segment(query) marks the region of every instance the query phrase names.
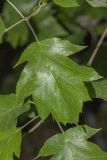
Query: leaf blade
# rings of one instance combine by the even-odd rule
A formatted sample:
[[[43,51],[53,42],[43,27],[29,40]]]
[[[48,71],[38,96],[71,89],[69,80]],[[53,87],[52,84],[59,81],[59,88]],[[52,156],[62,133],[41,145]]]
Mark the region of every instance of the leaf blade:
[[[18,129],[14,127],[13,127],[10,129],[6,130],[6,132],[2,131],[0,131],[0,159],[5,160],[13,160],[13,154],[19,158],[20,154],[20,150],[22,138],[20,129]]]
[[[54,156],[50,159],[53,160],[57,159],[60,160],[70,160],[74,159],[79,160],[88,160],[92,159],[99,160],[106,160],[107,156],[107,153],[103,151],[96,145],[91,142],[87,141],[88,137],[89,138],[98,132],[100,130],[93,129],[87,126],[79,126],[68,130],[63,133],[58,134],[48,139],[43,146],[39,153],[39,156],[44,156],[42,157],[49,156]]]
[[[29,104],[27,107],[26,103],[24,106],[22,101],[21,104],[17,104],[17,98],[15,94],[11,94],[9,95],[0,95],[0,130],[3,130],[4,131],[10,128],[15,125],[16,125],[17,117],[28,110],[29,110]],[[7,121],[5,120],[8,119]]]
[[[17,64],[19,64],[27,61],[27,64],[24,69],[22,73],[19,81],[17,85],[16,93],[19,98],[19,100],[27,97],[31,95],[32,95],[34,101],[36,105],[38,112],[42,119],[44,119],[50,114],[52,114],[57,121],[65,124],[71,122],[77,122],[79,118],[79,113],[83,112],[82,111],[83,102],[86,101],[90,100],[90,98],[87,90],[85,86],[84,82],[91,81],[100,78],[98,74],[91,68],[83,66],[80,66],[68,58],[67,55],[72,54],[76,52],[76,49],[78,52],[78,48],[77,46],[74,50],[74,45],[72,45],[72,42],[70,47],[70,42],[61,40],[55,38],[53,39],[44,40],[38,43],[34,43],[32,44],[25,50]],[[81,47],[79,47],[79,50],[81,50]],[[62,45],[63,47],[63,53],[62,50]],[[76,106],[74,109],[75,104],[76,102]]]

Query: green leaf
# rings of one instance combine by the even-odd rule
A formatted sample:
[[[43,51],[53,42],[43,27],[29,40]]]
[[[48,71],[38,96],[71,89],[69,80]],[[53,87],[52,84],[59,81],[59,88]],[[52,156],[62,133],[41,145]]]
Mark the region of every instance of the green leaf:
[[[97,145],[86,140],[98,132],[99,130],[91,128],[90,128],[87,126],[79,126],[68,130],[66,132],[58,134],[47,140],[43,146],[39,153],[39,156],[44,156],[42,157],[49,156],[54,156],[50,159],[53,160],[106,160],[107,158],[107,153],[106,153],[100,149]]]
[[[94,7],[107,7],[107,0],[86,0],[88,3]]]
[[[5,26],[3,21],[0,16],[0,42],[1,44],[3,34],[5,30]]]
[[[3,160],[14,160],[13,155],[14,153],[15,155],[15,156],[19,158],[20,154],[21,141],[22,139],[21,133],[20,129],[19,129],[12,127],[11,129],[7,130],[5,131],[7,132],[1,131],[0,132],[0,159]],[[8,119],[7,120],[8,122]]]
[[[27,111],[29,109],[29,105],[27,104],[23,105],[21,104],[17,104],[17,99],[15,95],[16,94],[12,94],[8,95],[0,95],[0,131],[2,130],[6,130],[7,133],[7,129],[8,129],[15,125],[16,124],[16,120],[18,116],[22,114],[22,113]]]
[[[78,6],[77,0],[53,0],[54,2],[55,3],[60,6],[63,7],[74,7]]]
[[[103,99],[107,101],[107,79],[103,79],[103,80],[96,81],[88,85],[89,92],[91,97],[94,98],[99,98]]]
[[[77,51],[81,50],[84,47],[80,47],[73,44],[68,41],[59,39],[57,38],[53,38],[51,39],[44,40],[42,41],[37,43],[33,43],[26,49],[25,50],[20,59],[17,65],[22,63],[28,61],[28,62],[23,71],[17,85],[16,93],[19,98],[19,99],[23,99],[31,95],[33,96],[33,99],[37,107],[38,112],[41,118],[44,119],[51,113],[58,122],[61,122],[65,124],[68,122],[77,122],[79,118],[79,114],[82,110],[83,102],[89,100],[90,100],[87,90],[84,84],[84,82],[89,81],[91,81],[99,78],[99,76],[93,69],[88,67],[80,66],[71,60],[67,57],[68,55],[73,54]]]

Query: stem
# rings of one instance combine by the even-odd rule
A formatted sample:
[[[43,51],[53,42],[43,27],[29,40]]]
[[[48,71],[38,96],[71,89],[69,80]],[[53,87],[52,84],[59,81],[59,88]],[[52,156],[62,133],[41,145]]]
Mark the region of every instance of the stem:
[[[35,39],[35,40],[39,42],[39,41],[35,32],[35,31],[31,25],[29,21],[31,17],[32,17],[38,14],[38,13],[45,4],[44,2],[43,4],[39,6],[39,8],[30,15],[26,17],[24,17],[24,15],[19,11],[15,5],[8,0],[6,0],[16,11],[21,17],[23,22],[24,21],[25,21],[32,33]]]
[[[22,130],[23,129],[31,123],[38,118],[40,117],[38,116],[35,117],[28,122],[20,128]]]
[[[35,31],[29,21],[26,21],[26,23],[31,31],[35,39],[35,40],[39,42],[39,40],[35,32]]]
[[[107,27],[106,27],[101,37],[98,42],[96,47],[93,52],[87,64],[89,66],[91,66],[100,48],[106,36],[107,32]]]
[[[61,132],[64,134],[64,131],[60,123],[57,122],[57,124]]]
[[[15,132],[16,133],[20,131],[30,124],[31,123],[38,118],[40,117],[38,116],[35,117],[28,122],[26,124],[19,128],[20,129]],[[25,133],[24,137],[26,135]]]
[[[31,160],[36,160],[41,156],[38,156],[33,159]]]
[[[34,127],[30,129],[29,132],[30,133],[31,133],[39,127],[44,121],[45,120],[40,120],[37,124],[33,126]]]
[[[23,15],[17,8],[14,4],[9,1],[11,0],[6,0],[16,11],[24,20],[25,17]]]
[[[12,29],[16,26],[25,21],[23,20],[25,19],[21,19],[21,20],[17,22],[5,30],[4,33],[5,33]]]
[[[39,6],[36,10],[34,9],[32,14],[29,15],[28,18],[29,19],[36,15],[40,12],[41,8],[43,8],[45,5],[45,3],[44,3],[40,5]]]

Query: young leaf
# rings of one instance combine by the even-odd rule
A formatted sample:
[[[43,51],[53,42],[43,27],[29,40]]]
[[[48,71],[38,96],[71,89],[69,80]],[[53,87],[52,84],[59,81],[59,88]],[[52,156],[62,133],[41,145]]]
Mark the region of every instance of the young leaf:
[[[89,81],[91,81],[99,78],[98,74],[94,71],[94,69],[88,67],[80,66],[73,61],[68,58],[67,56],[71,54],[73,54],[77,51],[81,50],[82,47],[77,46],[67,41],[56,38],[52,38],[52,39],[43,40],[43,41],[36,43],[31,44],[24,52],[21,57],[17,65],[28,61],[28,62],[22,73],[20,78],[18,82],[16,92],[19,99],[23,99],[31,95],[33,96],[33,99],[37,107],[38,112],[41,118],[44,119],[51,113],[58,122],[61,122],[65,124],[68,122],[77,122],[79,118],[79,114],[82,110],[83,102],[89,100],[90,100],[87,90],[84,84],[84,82]]]
[[[107,7],[107,0],[86,0],[88,3],[94,7]]]
[[[5,30],[5,26],[3,21],[0,16],[0,42],[1,44],[3,34]]]
[[[39,156],[44,156],[42,157],[49,156],[54,156],[50,159],[53,160],[106,160],[107,158],[107,153],[106,153],[100,149],[97,145],[86,140],[98,132],[99,130],[91,128],[90,128],[87,126],[79,126],[68,130],[66,132],[58,134],[47,140],[43,146],[39,153]]]
[[[15,156],[19,158],[20,154],[21,140],[22,139],[21,132],[19,129],[12,127],[11,129],[7,130],[5,131],[7,132],[1,131],[0,132],[0,160],[14,160],[13,155],[14,153],[15,155]]]
[[[6,130],[7,133],[7,129],[11,128],[12,126],[16,124],[16,120],[18,116],[22,114],[22,113],[27,111],[29,109],[29,105],[27,104],[24,105],[24,106],[21,104],[18,105],[17,103],[17,99],[15,95],[16,94],[12,94],[8,95],[0,95],[0,130]]]
[[[63,7],[74,7],[78,6],[77,0],[53,0],[54,2],[55,3],[60,6]]]

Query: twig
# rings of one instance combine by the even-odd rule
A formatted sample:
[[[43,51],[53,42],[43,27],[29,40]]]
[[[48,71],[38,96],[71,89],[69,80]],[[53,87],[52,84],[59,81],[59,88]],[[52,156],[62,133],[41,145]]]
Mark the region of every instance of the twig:
[[[64,134],[64,131],[60,123],[57,122],[57,124],[61,132]]]
[[[31,18],[36,15],[37,15],[39,11],[40,11],[43,6],[45,6],[45,3],[44,3],[38,7],[37,11],[35,11],[28,16],[26,17],[21,13],[15,5],[11,2],[9,1],[11,0],[6,0],[16,11],[21,17],[23,20],[21,21],[25,21],[32,33],[35,39],[35,40],[39,42],[39,41],[35,32],[29,21],[30,19]]]
[[[31,160],[36,160],[41,156],[37,156],[33,159]]]
[[[29,121],[19,129],[23,130],[21,129],[23,129],[30,124],[35,120],[40,117],[38,116],[35,117]]]
[[[87,64],[89,66],[91,66],[100,48],[106,36],[107,32],[107,27],[106,27],[101,37],[98,42],[96,47],[93,52]]]
[[[44,121],[45,120],[40,120],[37,124],[32,127],[34,128],[32,128],[27,132],[30,133],[31,133],[39,127]]]
[[[12,2],[9,1],[11,0],[7,0],[7,1],[16,11],[23,19],[24,17],[23,15]]]
[[[12,29],[21,23],[25,21],[26,20],[22,19],[21,20],[17,22],[8,28],[5,28],[7,29],[3,32],[5,33]]]
[[[45,5],[45,3],[42,3],[41,6],[40,4],[36,10],[34,8],[33,13],[30,14],[27,18],[29,19],[38,14],[40,11]]]
[[[39,42],[39,40],[35,32],[35,31],[29,21],[26,21],[27,24],[33,35],[36,41]]]

